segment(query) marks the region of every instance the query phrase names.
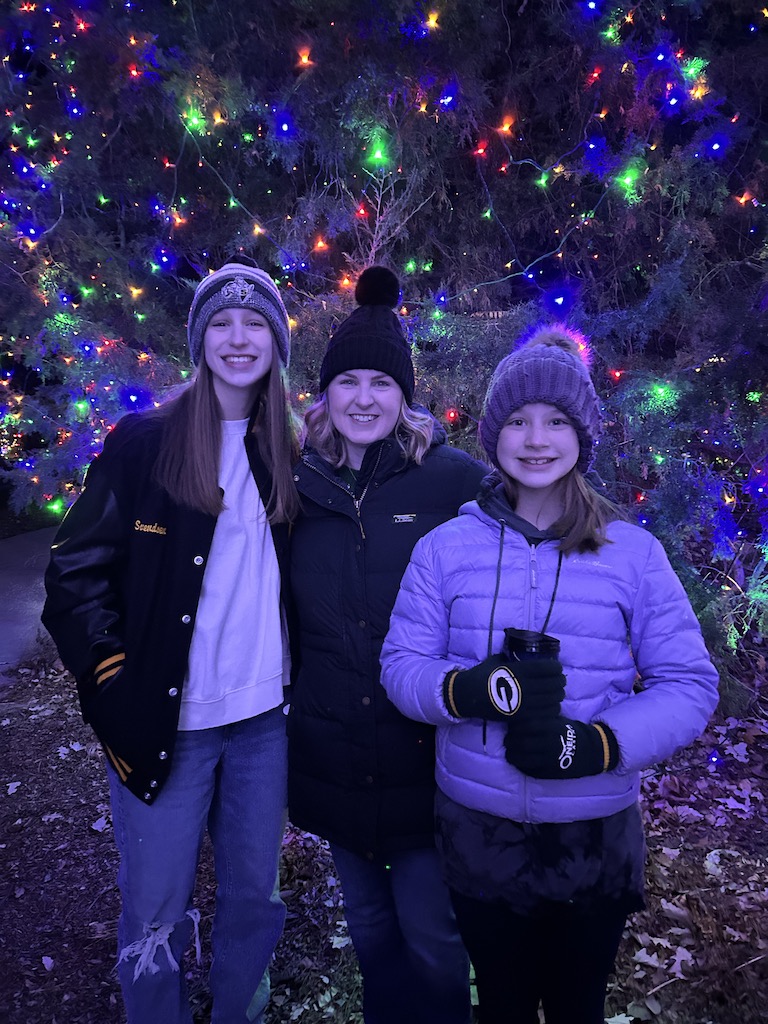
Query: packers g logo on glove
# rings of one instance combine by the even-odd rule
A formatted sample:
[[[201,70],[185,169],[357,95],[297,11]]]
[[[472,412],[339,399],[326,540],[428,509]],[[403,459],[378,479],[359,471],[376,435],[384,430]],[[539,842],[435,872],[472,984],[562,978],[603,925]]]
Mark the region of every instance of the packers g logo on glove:
[[[516,677],[507,666],[502,665],[493,670],[488,678],[488,696],[491,703],[502,715],[511,716],[517,712],[521,705],[522,695],[520,686]]]

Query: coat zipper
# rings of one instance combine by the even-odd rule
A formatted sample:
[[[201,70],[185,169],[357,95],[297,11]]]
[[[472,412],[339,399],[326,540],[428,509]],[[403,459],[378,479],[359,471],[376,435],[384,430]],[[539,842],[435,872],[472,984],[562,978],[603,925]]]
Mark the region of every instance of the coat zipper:
[[[329,477],[322,471],[311,464],[305,461],[304,465],[319,475],[325,480],[335,486],[341,489],[347,494],[351,496],[357,517],[362,539],[366,539],[361,517],[361,506],[379,466],[383,451],[380,447],[374,468],[362,493],[358,499],[347,485],[336,479]]]

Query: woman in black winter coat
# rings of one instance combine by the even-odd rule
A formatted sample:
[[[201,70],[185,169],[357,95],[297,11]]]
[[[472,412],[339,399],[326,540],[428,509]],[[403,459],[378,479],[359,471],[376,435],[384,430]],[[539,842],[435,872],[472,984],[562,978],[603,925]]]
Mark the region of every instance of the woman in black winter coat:
[[[467,957],[460,940],[434,848],[434,729],[402,717],[379,684],[379,655],[402,574],[416,540],[455,514],[462,503],[473,498],[486,471],[480,463],[443,443],[445,436],[432,417],[411,408],[415,380],[409,348],[393,309],[399,298],[398,278],[382,266],[365,270],[356,287],[358,307],[333,335],[321,368],[320,397],[306,414],[307,447],[294,475],[303,510],[291,537],[291,578],[299,626],[300,656],[289,716],[289,814],[295,825],[329,840],[344,893],[348,925],[363,976],[365,1024],[417,1020],[425,1024],[466,1024],[470,1019]]]

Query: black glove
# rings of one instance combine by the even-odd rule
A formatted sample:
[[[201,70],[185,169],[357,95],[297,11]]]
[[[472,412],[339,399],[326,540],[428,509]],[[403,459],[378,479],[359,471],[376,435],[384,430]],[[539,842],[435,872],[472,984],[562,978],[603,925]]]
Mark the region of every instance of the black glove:
[[[454,670],[446,676],[443,686],[443,699],[450,714],[458,718],[478,718],[488,720],[509,721],[512,716],[524,722],[532,715],[538,718],[554,718],[558,715],[565,688],[565,679],[560,662],[552,657],[510,663],[508,656],[497,654],[466,670]]]
[[[619,747],[613,731],[602,723],[589,724],[560,716],[542,716],[522,727],[512,720],[505,739],[506,760],[527,776],[543,779],[570,779],[600,774],[616,768],[619,758]]]

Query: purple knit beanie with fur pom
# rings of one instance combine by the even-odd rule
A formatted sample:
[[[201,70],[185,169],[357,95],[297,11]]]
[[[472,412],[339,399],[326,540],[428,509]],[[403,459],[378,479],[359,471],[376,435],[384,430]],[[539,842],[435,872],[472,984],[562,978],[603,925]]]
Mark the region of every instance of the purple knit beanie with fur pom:
[[[496,465],[497,446],[501,430],[511,414],[526,404],[543,403],[555,406],[569,417],[578,436],[580,451],[577,467],[582,473],[588,470],[592,461],[594,444],[600,433],[602,419],[599,400],[587,366],[581,352],[585,342],[577,332],[559,325],[539,328],[519,347],[501,360],[493,374],[486,395],[479,427],[480,440],[492,463]]]

